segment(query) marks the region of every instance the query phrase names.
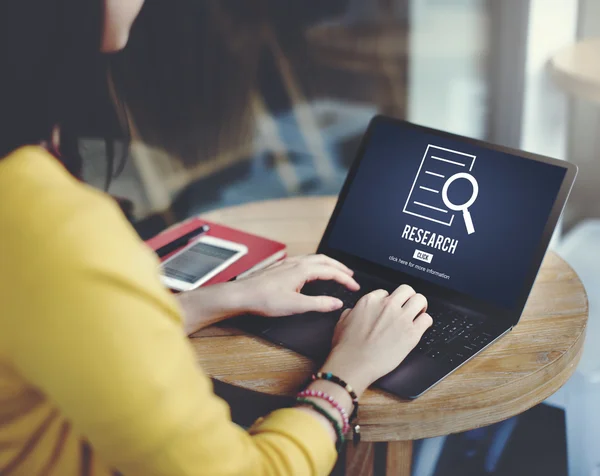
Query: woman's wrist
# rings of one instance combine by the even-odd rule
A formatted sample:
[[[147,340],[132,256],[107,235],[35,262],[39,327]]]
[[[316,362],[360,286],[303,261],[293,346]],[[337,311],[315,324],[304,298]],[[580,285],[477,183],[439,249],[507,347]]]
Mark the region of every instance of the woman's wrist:
[[[307,390],[319,391],[331,397],[346,411],[348,415],[351,415],[353,410],[354,405],[349,393],[340,386],[332,382],[325,380],[314,380],[307,388]],[[333,408],[335,406],[329,405]]]
[[[319,420],[327,429],[333,441],[340,440],[337,431],[345,431],[346,427],[349,423],[348,416],[353,412],[353,403],[348,393],[341,387],[329,381],[323,380],[316,380],[311,383],[305,391],[300,394],[301,398],[297,408],[312,415]],[[318,406],[337,422],[339,430],[335,430],[335,425],[321,414],[313,407],[308,405],[307,402]],[[342,442],[338,441],[338,445]]]
[[[180,293],[177,297],[184,314],[184,327],[187,334],[191,334],[201,329],[217,323],[229,318],[248,312],[247,306],[244,302],[245,300],[243,291],[239,285],[235,282],[231,282],[211,286],[191,291]]]
[[[351,386],[359,399],[366,390],[373,382],[368,367],[364,365],[364,359],[359,358],[355,355],[351,357],[345,357],[342,353],[334,351],[323,366],[320,372],[330,373],[340,378]]]
[[[228,283],[236,288],[236,299],[238,307],[243,309],[240,313],[246,313],[258,315],[265,315],[269,305],[269,298],[274,298],[273,294],[265,293],[264,289],[253,280],[251,275],[250,277]]]

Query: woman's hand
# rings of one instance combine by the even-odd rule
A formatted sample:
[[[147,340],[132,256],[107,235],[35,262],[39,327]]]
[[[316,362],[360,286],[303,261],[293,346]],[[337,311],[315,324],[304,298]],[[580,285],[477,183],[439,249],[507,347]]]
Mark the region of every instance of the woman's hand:
[[[203,328],[231,317],[246,313],[252,313],[269,317],[276,317],[313,311],[326,312],[339,309],[344,305],[340,300],[327,296],[306,296],[299,293],[307,282],[318,280],[334,280],[355,291],[361,288],[352,277],[353,272],[343,264],[323,255],[311,255],[286,259],[266,269],[240,280],[211,286],[179,294],[177,298],[183,310],[185,331],[189,335]]]
[[[338,261],[323,255],[309,255],[298,257],[288,258],[266,269],[253,274],[248,277],[233,283],[237,286],[239,295],[244,308],[249,312],[268,317],[277,317],[313,311],[326,312],[337,310],[343,306],[343,302],[336,298],[328,296],[307,296],[299,293],[307,282],[319,280],[334,280],[353,291],[359,290],[360,286],[353,278],[353,271]]]
[[[354,309],[344,311],[336,328],[333,341],[333,349],[322,370],[338,376],[353,386],[358,395],[362,394],[370,385],[396,368],[415,347],[425,332],[432,324],[432,317],[426,313],[428,300],[422,295],[417,293],[409,286],[403,285],[391,294],[384,290],[377,290],[366,295],[359,301]]]

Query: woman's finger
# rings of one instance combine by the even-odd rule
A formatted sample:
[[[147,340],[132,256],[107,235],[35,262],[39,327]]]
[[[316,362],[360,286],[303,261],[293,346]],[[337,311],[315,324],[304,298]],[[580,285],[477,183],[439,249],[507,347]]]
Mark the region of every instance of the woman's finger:
[[[290,314],[299,314],[309,312],[330,312],[338,310],[343,307],[343,302],[339,299],[328,296],[308,296],[300,294],[297,294],[290,299]]]
[[[352,309],[350,308],[346,308],[342,313],[338,321],[338,324],[344,321],[347,316],[352,312]]]
[[[371,292],[364,296],[367,297],[369,296],[381,298],[389,297],[389,293],[387,290],[383,289],[378,289]]]
[[[306,273],[304,278],[306,281],[327,280],[333,280],[343,285],[353,291],[358,291],[361,287],[351,276],[337,268],[328,265],[318,264],[319,265],[311,264],[306,266]]]
[[[403,307],[416,293],[412,287],[407,285],[401,285],[390,295],[387,301],[387,306],[388,306],[394,309],[399,309]]]
[[[420,314],[426,311],[428,306],[428,302],[426,298],[421,294],[416,294],[409,299],[403,307],[403,309],[410,317],[414,318]]]
[[[416,292],[410,285],[404,284],[397,288],[392,292],[391,297],[402,296],[407,296],[406,300],[407,300],[411,297],[416,294]]]
[[[389,294],[387,290],[382,289],[378,289],[366,294],[358,301],[357,306],[360,304],[361,305],[365,304],[370,301],[374,300],[376,301],[380,301],[389,296]]]
[[[307,258],[313,261],[322,264],[332,266],[352,276],[355,273],[351,269],[342,263],[332,258],[322,254],[314,255]]]
[[[425,313],[420,314],[414,321],[415,326],[417,329],[421,334],[422,335],[427,329],[431,327],[433,323],[433,319],[428,313],[424,312]]]

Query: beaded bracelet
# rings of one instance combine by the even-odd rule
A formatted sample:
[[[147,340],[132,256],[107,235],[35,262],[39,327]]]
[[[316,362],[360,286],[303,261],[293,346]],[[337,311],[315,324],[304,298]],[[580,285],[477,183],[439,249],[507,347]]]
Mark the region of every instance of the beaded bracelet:
[[[298,398],[309,397],[321,399],[326,401],[337,410],[340,414],[342,418],[343,424],[343,433],[347,434],[350,429],[349,420],[348,414],[344,408],[332,397],[324,392],[320,391],[310,390],[308,389],[301,392],[297,395]]]
[[[318,404],[308,399],[300,397],[296,399],[297,403],[309,406],[328,420],[332,425],[334,429],[337,436],[336,450],[339,454],[345,441],[344,435],[342,431],[342,428],[337,419],[331,415],[328,411],[323,408]]]
[[[347,383],[343,380],[329,372],[319,372],[311,376],[313,381],[318,380],[326,380],[338,385],[342,387],[350,396],[353,402],[354,408],[349,420],[351,422],[355,420],[358,414],[358,406],[359,408],[358,398],[352,387]]]

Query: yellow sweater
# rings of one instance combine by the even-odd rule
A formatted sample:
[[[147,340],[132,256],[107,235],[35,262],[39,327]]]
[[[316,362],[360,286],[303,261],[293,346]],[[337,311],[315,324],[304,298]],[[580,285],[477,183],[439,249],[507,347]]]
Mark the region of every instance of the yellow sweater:
[[[213,394],[210,381],[195,363],[194,355],[181,326],[181,314],[174,299],[159,283],[156,257],[142,244],[110,198],[74,180],[51,155],[36,147],[25,147],[0,161],[0,474],[35,475],[155,475],[327,475],[335,461],[334,446],[321,423],[309,415],[293,409],[279,410],[253,427],[249,434],[231,422],[228,406]]]

